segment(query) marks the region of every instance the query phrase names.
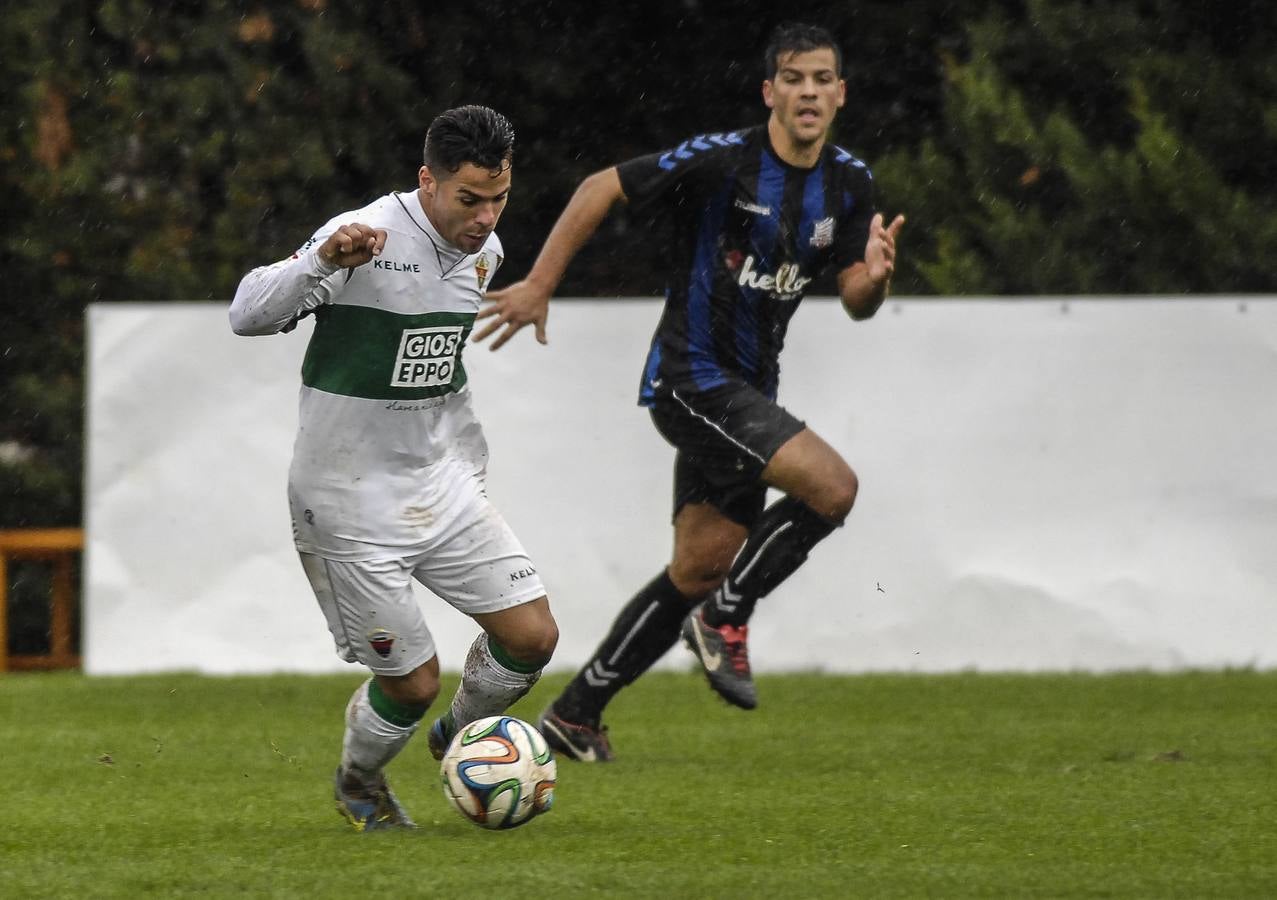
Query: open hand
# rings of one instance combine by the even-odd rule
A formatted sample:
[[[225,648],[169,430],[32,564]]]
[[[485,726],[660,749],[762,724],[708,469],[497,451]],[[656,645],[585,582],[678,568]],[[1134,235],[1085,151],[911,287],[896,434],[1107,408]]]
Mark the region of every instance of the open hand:
[[[868,276],[873,284],[880,285],[890,280],[894,272],[896,249],[896,239],[905,221],[904,215],[897,215],[888,227],[884,227],[882,213],[876,213],[871,221],[864,257],[868,270]]]
[[[491,322],[473,334],[473,341],[481,342],[505,326],[504,330],[491,345],[490,350],[498,350],[525,325],[534,324],[537,342],[547,344],[546,331],[550,294],[534,283],[522,280],[500,290],[489,292],[486,299],[491,302],[477,313],[476,319],[492,318]]]

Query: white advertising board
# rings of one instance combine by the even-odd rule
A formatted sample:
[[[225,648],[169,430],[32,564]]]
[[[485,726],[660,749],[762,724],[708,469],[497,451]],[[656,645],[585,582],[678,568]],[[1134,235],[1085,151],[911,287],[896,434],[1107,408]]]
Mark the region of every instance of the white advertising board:
[[[832,301],[809,299],[793,321],[783,363],[781,402],[843,453],[861,478],[861,494],[848,523],[818,547],[805,567],[760,605],[751,628],[752,657],[758,671],[1104,670],[1277,665],[1277,313],[1277,298],[893,300],[870,322],[852,323]],[[308,323],[289,336],[235,337],[220,304],[109,304],[90,307],[84,658],[89,673],[193,670],[212,673],[343,670],[292,549],[285,486]],[[656,300],[556,300],[545,348],[524,333],[496,354],[479,345],[467,349],[467,367],[490,447],[489,493],[518,532],[547,584],[562,636],[551,669],[574,669],[586,659],[617,611],[668,559],[672,453],[635,402],[640,369],[660,309]],[[422,592],[444,669],[457,670],[477,626]],[[661,665],[686,667],[691,656],[676,648]]]

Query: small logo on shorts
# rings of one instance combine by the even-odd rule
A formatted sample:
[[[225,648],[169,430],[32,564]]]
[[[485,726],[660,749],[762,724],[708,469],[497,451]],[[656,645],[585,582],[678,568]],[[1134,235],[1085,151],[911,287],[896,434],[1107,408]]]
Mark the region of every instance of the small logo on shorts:
[[[383,628],[378,628],[370,632],[368,636],[369,643],[374,651],[382,658],[388,658],[390,654],[396,638],[396,635]]]
[[[510,572],[510,582],[516,582],[530,576],[536,574],[535,568],[527,568]]]

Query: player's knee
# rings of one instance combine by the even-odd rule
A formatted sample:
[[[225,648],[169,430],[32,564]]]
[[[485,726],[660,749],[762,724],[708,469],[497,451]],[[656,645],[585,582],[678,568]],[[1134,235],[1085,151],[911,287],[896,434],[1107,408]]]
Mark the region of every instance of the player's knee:
[[[832,522],[842,523],[853,508],[858,493],[859,485],[858,476],[848,467],[838,478],[834,479],[822,494],[818,505],[813,505],[813,511]]]
[[[551,658],[558,642],[559,632],[555,619],[547,611],[545,615],[538,616],[530,623],[521,628],[517,634],[502,636],[501,643],[503,649],[519,662],[535,664],[542,664]]]
[[[530,637],[526,661],[531,662],[546,662],[551,658],[557,646],[559,635],[557,624],[551,616],[544,620]]]
[[[427,665],[423,665],[406,676],[398,677],[379,677],[378,681],[382,691],[392,700],[406,707],[416,707],[422,709],[429,707],[437,697],[440,689],[438,674]]]
[[[669,568],[670,579],[681,594],[694,602],[702,599],[718,588],[726,577],[730,567],[731,561],[699,559],[690,561],[676,560]]]

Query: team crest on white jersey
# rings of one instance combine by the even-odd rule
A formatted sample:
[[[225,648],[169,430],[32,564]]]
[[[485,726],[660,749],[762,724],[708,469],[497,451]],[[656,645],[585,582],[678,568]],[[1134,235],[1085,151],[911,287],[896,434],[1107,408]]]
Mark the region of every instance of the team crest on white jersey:
[[[462,325],[404,330],[391,381],[391,387],[416,388],[442,386],[450,384],[457,369],[457,357],[463,331]]]
[[[815,223],[810,243],[813,248],[820,249],[827,247],[832,243],[835,229],[835,219],[832,217],[828,217]]]
[[[478,288],[483,291],[491,267],[486,252],[480,254],[479,258],[475,263],[475,270],[477,278]]]

